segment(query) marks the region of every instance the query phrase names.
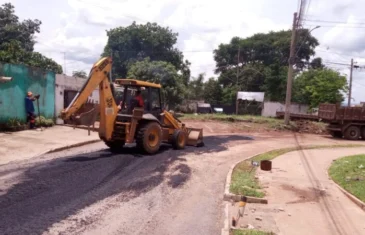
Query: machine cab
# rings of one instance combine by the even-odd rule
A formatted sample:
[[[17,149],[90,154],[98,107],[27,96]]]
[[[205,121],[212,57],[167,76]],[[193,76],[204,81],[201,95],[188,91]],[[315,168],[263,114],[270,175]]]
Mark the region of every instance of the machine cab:
[[[152,83],[135,80],[129,79],[116,79],[115,83],[117,84],[116,91],[116,96],[115,98],[119,109],[119,113],[131,115],[133,113],[133,109],[137,107],[141,109],[143,104],[144,114],[150,113],[158,119],[160,119],[160,115],[163,111],[162,106],[160,90],[161,89],[160,85]],[[138,101],[142,98],[142,102]]]

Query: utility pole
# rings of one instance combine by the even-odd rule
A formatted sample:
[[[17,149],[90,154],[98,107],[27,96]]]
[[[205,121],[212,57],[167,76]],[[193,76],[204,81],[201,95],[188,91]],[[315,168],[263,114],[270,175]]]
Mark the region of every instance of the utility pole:
[[[351,106],[352,92],[352,85],[353,69],[353,59],[351,59],[350,71],[349,86],[349,91],[348,104],[349,108]]]
[[[67,75],[66,72],[66,52],[63,52],[64,56],[64,71],[65,69],[64,74]]]
[[[286,103],[285,101],[285,114],[284,121],[285,125],[288,125],[290,120],[290,115],[291,95],[292,91],[293,73],[293,66],[295,62],[295,43],[296,39],[297,23],[297,13],[295,12],[294,14],[293,21],[290,51],[289,64],[287,80]]]
[[[236,81],[236,85],[238,89],[239,75],[239,70],[240,54],[240,47],[239,45],[237,60],[237,68]],[[238,98],[238,95],[239,89],[237,90],[236,99],[236,115],[238,115],[238,112],[239,102],[237,98]]]

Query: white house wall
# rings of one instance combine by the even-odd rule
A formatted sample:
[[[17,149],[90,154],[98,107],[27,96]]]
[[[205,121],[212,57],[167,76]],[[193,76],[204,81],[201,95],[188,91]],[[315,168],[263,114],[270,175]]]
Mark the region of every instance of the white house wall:
[[[82,78],[69,76],[61,74],[57,74],[56,76],[55,89],[55,113],[56,117],[58,117],[60,113],[64,108],[64,94],[65,90],[78,91],[81,89],[86,80]],[[89,100],[96,102],[94,103],[99,103],[99,90],[97,87],[97,89],[93,91],[93,92],[89,98]],[[62,124],[64,123],[62,119],[58,118],[57,119],[56,123],[58,124]]]
[[[264,107],[262,110],[262,116],[269,117],[275,117],[277,111],[285,111],[285,104],[277,102],[264,102]],[[290,107],[290,112],[293,113],[302,114],[306,114],[308,111],[309,106],[308,105],[298,104],[292,103]]]

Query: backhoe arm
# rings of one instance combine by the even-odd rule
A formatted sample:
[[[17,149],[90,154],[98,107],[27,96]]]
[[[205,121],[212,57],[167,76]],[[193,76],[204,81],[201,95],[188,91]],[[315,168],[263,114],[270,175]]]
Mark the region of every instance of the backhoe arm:
[[[89,76],[87,80],[81,89],[76,95],[72,101],[66,109],[62,111],[62,119],[69,119],[73,114],[77,112],[80,108],[88,99],[88,98],[92,93],[100,84],[104,79],[108,79],[108,75],[111,69],[111,59],[107,57],[101,59],[96,63],[93,66],[90,72]]]
[[[110,140],[112,135],[113,130],[113,126],[117,113],[117,106],[115,102],[111,88],[111,85],[108,79],[112,64],[112,60],[108,57],[104,57],[94,64],[90,72],[88,79],[67,108],[62,111],[61,115],[62,119],[68,119],[79,110],[82,105],[88,100],[88,98],[99,85],[100,114],[100,121],[99,134],[100,138],[106,140]]]

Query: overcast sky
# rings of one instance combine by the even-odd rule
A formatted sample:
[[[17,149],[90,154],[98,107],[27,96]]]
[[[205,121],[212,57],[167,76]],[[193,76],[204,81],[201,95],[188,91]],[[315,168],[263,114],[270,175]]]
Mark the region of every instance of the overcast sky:
[[[259,32],[266,32],[291,28],[293,13],[298,9],[297,0],[227,0],[223,1],[201,0],[67,0],[53,1],[49,0],[0,0],[0,3],[10,2],[15,6],[16,14],[22,19],[38,19],[42,21],[41,32],[37,37],[39,43],[35,46],[36,50],[53,59],[63,66],[67,74],[71,74],[75,70],[82,70],[89,71],[93,63],[97,61],[106,43],[107,39],[105,30],[118,26],[127,26],[134,21],[138,23],[155,22],[161,25],[171,27],[174,31],[179,33],[178,48],[184,52],[185,58],[192,62],[191,70],[194,77],[203,72],[208,76],[213,76],[214,63],[212,51],[221,43],[228,43],[233,36],[247,37]],[[319,39],[320,45],[315,52],[326,61],[349,64],[352,57],[361,66],[365,66],[365,17],[363,13],[365,6],[365,1],[345,0],[308,0],[309,6],[305,13],[305,18],[311,21],[303,21],[303,26],[312,28],[319,24],[321,28],[315,30],[311,33]],[[354,71],[353,96],[356,102],[365,101],[365,69]],[[332,67],[340,70],[344,74],[349,74],[349,66],[343,65],[327,64]]]

